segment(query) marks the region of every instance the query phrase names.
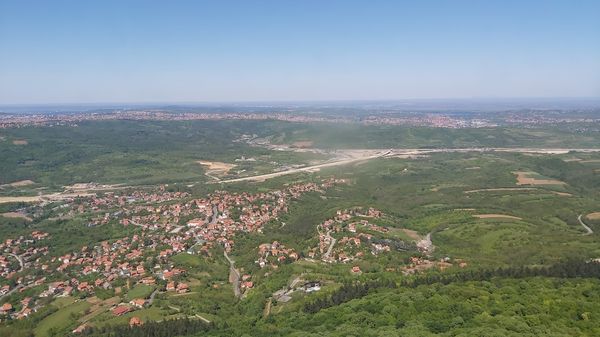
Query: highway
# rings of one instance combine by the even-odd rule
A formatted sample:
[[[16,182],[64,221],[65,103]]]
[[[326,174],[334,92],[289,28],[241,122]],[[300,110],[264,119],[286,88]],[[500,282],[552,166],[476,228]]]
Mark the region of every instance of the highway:
[[[438,149],[360,149],[336,150],[337,159],[319,164],[277,172],[253,176],[218,181],[208,183],[231,183],[247,181],[254,181],[256,182],[286,175],[304,172],[313,172],[325,168],[343,165],[385,157],[425,155],[435,153],[445,153],[496,152],[526,153],[549,154],[565,154],[571,151],[583,152],[587,153],[596,152],[600,152],[600,148],[580,148],[576,149],[558,148],[442,148]]]

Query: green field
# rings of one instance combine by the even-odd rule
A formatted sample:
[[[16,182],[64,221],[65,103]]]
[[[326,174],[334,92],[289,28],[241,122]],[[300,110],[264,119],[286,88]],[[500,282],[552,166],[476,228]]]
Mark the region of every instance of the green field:
[[[57,306],[60,307],[58,311],[43,319],[36,327],[34,331],[36,337],[44,337],[60,335],[64,329],[74,324],[77,318],[83,314],[85,310],[89,308],[90,304],[85,301],[78,301],[69,303],[62,300],[57,300]]]
[[[148,298],[154,290],[155,288],[151,286],[147,285],[139,284],[141,285],[137,285],[127,292],[127,296],[126,296],[128,300],[139,299],[139,298],[144,299]]]

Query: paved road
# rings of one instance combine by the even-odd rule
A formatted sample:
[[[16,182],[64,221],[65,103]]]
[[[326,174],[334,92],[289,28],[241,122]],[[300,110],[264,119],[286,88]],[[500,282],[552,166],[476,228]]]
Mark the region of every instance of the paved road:
[[[585,228],[586,232],[584,235],[588,235],[593,234],[593,230],[583,222],[582,217],[582,215],[579,215],[578,218],[579,223]]]
[[[330,241],[330,244],[325,254],[324,254],[322,259],[324,260],[324,261],[329,259],[333,248],[337,240],[335,238],[331,237],[329,231],[327,231],[326,236],[329,237]]]
[[[11,253],[8,254],[12,256],[18,261],[20,265],[20,269],[19,272],[23,270],[24,266],[24,265],[23,261],[21,257],[15,254]]]
[[[273,178],[286,175],[303,172],[309,172],[318,170],[322,168],[331,167],[348,164],[356,162],[378,158],[382,157],[390,153],[389,151],[381,153],[375,155],[360,157],[329,162],[321,164],[315,165],[299,168],[291,169],[284,171],[254,176],[233,179],[225,180],[220,181],[220,183],[229,183],[245,181],[262,181]]]
[[[210,223],[211,224],[216,224],[218,215],[218,209],[216,205],[214,205],[212,211],[212,217]]]
[[[240,275],[239,271],[235,268],[235,261],[232,260],[228,255],[226,251],[224,251],[224,256],[230,264],[230,274],[229,279],[233,286],[233,289],[235,297],[241,297],[240,284]]]
[[[16,291],[24,287],[23,286],[21,283],[14,288],[12,289],[4,295],[2,296],[0,296],[0,301],[4,299],[4,298],[9,296]]]
[[[6,297],[10,296],[12,294],[16,291],[23,287],[23,284],[19,284],[4,295],[0,296],[0,301]],[[20,266],[20,268],[18,272],[22,271],[24,268],[24,263],[21,257],[17,255],[12,253],[8,253],[8,255],[10,255],[15,258],[19,262]]]
[[[286,175],[303,172],[311,172],[324,168],[337,166],[384,157],[416,155],[422,155],[434,153],[445,153],[492,152],[536,153],[541,154],[564,154],[573,151],[590,153],[593,152],[600,152],[600,148],[582,148],[576,149],[554,148],[442,148],[438,149],[391,149],[387,150],[381,149],[358,149],[338,150],[342,155],[345,153],[354,153],[349,159],[340,159],[320,164],[278,172],[247,177],[218,181],[218,183],[232,183],[246,181],[262,181],[273,178]],[[367,153],[379,152],[374,155]],[[358,154],[362,151],[366,154]],[[208,182],[212,184],[217,182]]]
[[[302,276],[303,278],[304,273],[302,273],[294,279],[290,284],[289,287],[290,289],[294,289],[297,284],[301,281],[302,281]]]
[[[153,302],[156,295],[159,291],[158,289],[155,289],[152,293],[149,298],[149,301],[148,302],[150,306]]]

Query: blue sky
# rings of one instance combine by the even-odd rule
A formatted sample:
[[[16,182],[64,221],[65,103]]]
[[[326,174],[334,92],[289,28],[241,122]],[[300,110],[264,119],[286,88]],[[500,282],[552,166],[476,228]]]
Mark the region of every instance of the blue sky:
[[[422,98],[519,97],[600,97],[600,1],[353,1],[349,0],[197,1],[54,1],[0,0],[0,103],[162,102],[333,100],[366,100]]]

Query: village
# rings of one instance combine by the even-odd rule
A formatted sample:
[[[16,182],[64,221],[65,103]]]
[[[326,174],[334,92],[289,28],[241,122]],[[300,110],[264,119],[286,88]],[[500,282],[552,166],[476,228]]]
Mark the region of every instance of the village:
[[[280,190],[254,194],[217,191],[204,198],[194,199],[186,192],[168,192],[163,185],[155,190],[145,190],[106,192],[101,194],[74,198],[52,208],[60,213],[57,218],[63,219],[83,215],[89,217],[87,227],[103,226],[113,223],[136,230],[135,234],[111,241],[103,241],[93,246],[83,246],[79,249],[65,254],[53,255],[52,248],[44,244],[50,234],[33,230],[30,236],[7,240],[0,244],[0,276],[8,282],[0,285],[0,298],[3,302],[0,311],[2,319],[21,319],[40,309],[48,299],[69,296],[80,298],[91,296],[98,290],[112,290],[117,295],[136,284],[149,285],[157,289],[149,298],[137,298],[115,304],[110,311],[116,317],[150,305],[157,290],[182,294],[190,291],[189,286],[185,281],[186,269],[176,268],[170,258],[178,254],[186,254],[210,256],[216,247],[230,253],[235,245],[234,237],[238,233],[261,232],[265,224],[287,212],[290,201],[310,192],[322,193],[336,184],[346,183],[341,179],[328,179],[318,183],[305,183],[290,185]],[[266,260],[265,251],[277,257],[272,263],[298,260],[297,253],[278,243],[260,246],[257,258]],[[11,294],[37,288],[34,296],[28,296],[16,303],[5,301]],[[253,287],[252,276],[246,273],[242,277],[241,290],[246,291]]]
[[[319,244],[308,252],[308,258],[313,259],[319,257],[324,263],[343,263],[352,265],[349,269],[351,274],[362,274],[360,267],[352,262],[365,257],[365,253],[374,256],[394,251],[406,252],[412,255],[406,264],[397,270],[407,275],[433,268],[444,270],[454,265],[450,262],[458,263],[459,268],[467,267],[467,263],[462,260],[446,257],[436,260],[431,256],[432,246],[423,244],[424,239],[419,238],[413,231],[411,241],[399,239],[384,235],[392,230],[388,227],[372,224],[373,219],[379,219],[385,216],[381,211],[373,208],[354,207],[350,209],[338,210],[335,217],[327,220],[317,226],[319,237]]]
[[[239,233],[261,233],[265,225],[287,212],[290,201],[310,192],[323,193],[334,185],[347,183],[342,179],[331,178],[318,183],[302,183],[290,185],[280,190],[258,193],[235,193],[216,191],[203,198],[193,198],[188,192],[169,192],[164,185],[154,190],[108,191],[101,194],[72,198],[53,208],[61,219],[84,215],[88,217],[87,227],[105,226],[111,223],[135,230],[135,234],[110,241],[105,241],[56,256],[45,242],[50,234],[33,230],[29,236],[6,240],[0,244],[0,276],[8,282],[0,285],[0,297],[3,301],[0,312],[2,319],[23,319],[40,309],[49,299],[70,296],[81,298],[92,297],[97,290],[109,290],[118,295],[138,284],[153,287],[152,295],[115,303],[110,309],[111,315],[118,316],[151,306],[157,292],[184,294],[191,290],[186,280],[187,270],[176,267],[171,258],[179,253],[211,257],[217,249],[230,254],[235,246],[235,236]],[[319,258],[323,263],[342,263],[350,265],[350,274],[362,274],[360,267],[353,263],[369,254],[375,256],[392,251],[414,252],[409,264],[400,271],[407,274],[435,267],[442,269],[452,266],[448,258],[436,261],[427,257],[427,251],[417,243],[378,237],[389,232],[390,228],[372,223],[386,215],[374,208],[355,207],[336,211],[336,215],[317,226],[319,245],[309,249],[305,257],[309,262]],[[297,261],[305,256],[277,241],[258,245],[255,263],[261,268],[277,268],[281,264]],[[232,266],[234,289],[240,295],[255,287],[252,274],[240,274]],[[29,289],[38,289],[33,296],[27,296],[15,303],[3,300],[16,292],[24,292]],[[314,285],[307,288],[309,293],[321,288]],[[81,325],[75,332],[82,331],[87,325]],[[139,324],[139,317],[132,317],[137,319],[132,325]]]

